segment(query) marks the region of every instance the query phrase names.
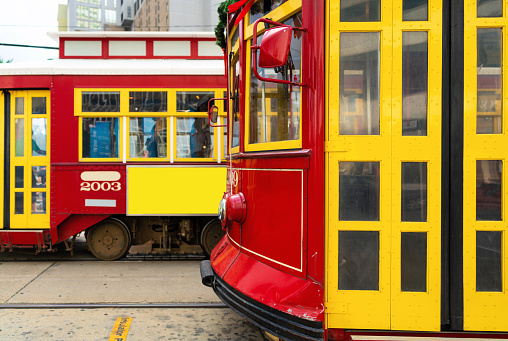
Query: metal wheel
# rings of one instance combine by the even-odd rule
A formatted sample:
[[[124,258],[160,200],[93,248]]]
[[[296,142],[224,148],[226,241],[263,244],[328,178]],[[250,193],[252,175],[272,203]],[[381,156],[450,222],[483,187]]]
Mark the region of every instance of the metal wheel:
[[[124,223],[117,219],[111,218],[103,221],[89,228],[87,235],[87,243],[89,251],[97,258],[103,260],[110,261],[118,259],[124,256],[128,251],[131,245],[131,235],[129,230]]]
[[[216,219],[213,219],[205,225],[202,231],[200,244],[205,254],[209,257],[213,249],[224,235],[225,231],[222,228],[220,220]]]

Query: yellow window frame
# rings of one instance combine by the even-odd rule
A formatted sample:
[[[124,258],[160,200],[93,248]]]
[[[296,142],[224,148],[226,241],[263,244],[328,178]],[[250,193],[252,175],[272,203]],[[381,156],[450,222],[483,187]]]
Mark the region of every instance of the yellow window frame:
[[[245,116],[244,137],[245,135],[244,146],[246,151],[280,150],[285,149],[297,149],[302,148],[302,97],[300,91],[299,126],[299,139],[293,140],[253,143],[249,143],[250,137],[250,111],[247,110],[250,108],[250,89],[245,88]],[[281,22],[287,19],[301,10],[302,6],[301,0],[291,0],[281,5],[265,15],[261,18],[269,18],[274,21]],[[250,84],[251,80],[251,75],[250,68],[252,55],[251,50],[254,24],[249,25],[250,17],[250,12],[244,20],[246,49],[245,76],[245,84]],[[258,34],[262,34],[265,30],[264,26],[258,26]],[[261,126],[262,137],[265,134]],[[267,130],[266,134],[270,133]]]
[[[214,158],[176,158],[176,117],[207,117],[207,112],[178,112],[176,105],[177,92],[213,92],[215,98],[223,98],[224,88],[74,88],[74,115],[79,117],[79,162],[122,162],[125,155],[125,161],[132,162],[167,162],[171,160],[170,154],[172,151],[174,156],[173,161],[190,161],[199,162],[204,161],[208,162],[217,160],[217,150],[214,150]],[[128,156],[130,151],[129,136],[129,118],[147,118],[149,117],[165,117],[167,120],[168,137],[174,140],[167,140],[167,157],[163,158],[131,158]],[[82,129],[84,117],[89,118],[119,118],[119,158],[83,158],[83,136]],[[129,92],[151,92],[167,92],[167,112],[129,112]],[[120,112],[97,112],[91,113],[82,111],[82,92],[118,92],[120,95]],[[222,100],[214,104],[218,107],[219,117],[227,117]],[[173,135],[169,135],[169,130],[170,124],[174,124]],[[171,150],[171,144],[174,146]],[[220,146],[222,149],[222,141]]]

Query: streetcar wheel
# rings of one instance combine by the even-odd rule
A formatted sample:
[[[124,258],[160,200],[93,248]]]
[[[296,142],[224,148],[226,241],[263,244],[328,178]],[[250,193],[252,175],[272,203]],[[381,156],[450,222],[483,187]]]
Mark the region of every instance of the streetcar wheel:
[[[201,233],[201,240],[200,244],[205,254],[209,257],[213,249],[224,235],[225,231],[222,228],[221,222],[217,219],[213,219],[205,225]]]
[[[128,251],[131,245],[131,235],[129,230],[124,223],[117,219],[107,219],[89,228],[87,235],[87,243],[89,251],[97,258],[102,260],[111,261],[116,260],[124,256]]]

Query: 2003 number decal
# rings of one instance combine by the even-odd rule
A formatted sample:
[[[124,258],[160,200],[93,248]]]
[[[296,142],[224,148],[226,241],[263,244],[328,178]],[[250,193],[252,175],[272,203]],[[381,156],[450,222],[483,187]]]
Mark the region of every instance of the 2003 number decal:
[[[120,191],[121,189],[121,183],[119,182],[83,182],[82,181],[80,190],[83,191]]]

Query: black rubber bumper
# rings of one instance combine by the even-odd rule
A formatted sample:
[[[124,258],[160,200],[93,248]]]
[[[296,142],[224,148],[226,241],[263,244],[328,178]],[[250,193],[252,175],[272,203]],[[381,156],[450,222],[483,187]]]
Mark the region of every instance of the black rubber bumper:
[[[214,273],[213,289],[220,299],[233,310],[250,321],[255,325],[273,335],[286,340],[323,340],[324,331],[322,322],[299,318],[272,308],[258,302],[243,294],[226,283]]]

